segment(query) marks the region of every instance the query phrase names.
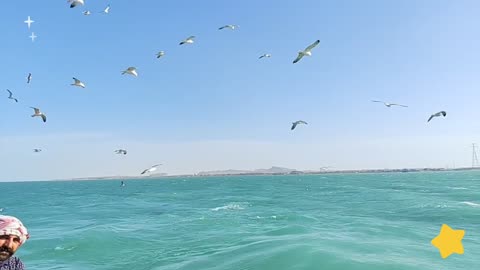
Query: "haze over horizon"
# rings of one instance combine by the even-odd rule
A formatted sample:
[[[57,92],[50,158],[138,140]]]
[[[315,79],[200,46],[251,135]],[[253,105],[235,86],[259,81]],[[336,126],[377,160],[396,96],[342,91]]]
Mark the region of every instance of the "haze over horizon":
[[[0,181],[77,178],[95,176],[136,175],[153,164],[162,163],[157,173],[190,174],[206,171],[234,169],[251,170],[277,166],[307,171],[330,165],[336,170],[359,169],[442,167],[469,167],[472,161],[472,143],[480,142],[480,126],[475,121],[479,116],[477,102],[480,98],[478,69],[480,41],[478,37],[480,1],[402,1],[397,3],[376,0],[362,1],[324,1],[302,0],[284,3],[277,1],[245,1],[236,3],[221,1],[154,1],[141,5],[126,0],[106,1],[86,1],[85,6],[70,9],[66,1],[5,1],[0,31],[3,35],[0,98]],[[317,39],[321,41],[311,55],[292,65],[297,53]],[[29,106],[39,107],[49,117],[46,123],[31,117],[32,111]],[[138,67],[138,78],[121,75],[121,71],[130,66]],[[370,100],[383,100],[409,106],[390,108]],[[447,115],[427,123],[429,115],[445,109]],[[85,89],[71,86],[73,76],[86,83]],[[179,46],[178,42],[192,35],[196,36],[195,43]],[[309,123],[290,130],[291,122],[303,120]],[[217,28],[227,24],[236,24],[241,27],[234,30]],[[114,149],[128,149],[128,155],[116,155]],[[98,14],[108,4],[112,5],[109,14]],[[24,22],[28,15],[34,22],[29,29]],[[7,98],[9,88],[19,103]],[[31,71],[33,80],[28,85],[25,78]],[[165,50],[165,55],[158,60],[155,53]],[[257,59],[264,53],[272,54],[270,58]],[[81,13],[90,9],[93,14],[87,17]],[[33,43],[29,36],[33,31],[37,37]],[[34,153],[33,148],[42,148],[42,152]]]

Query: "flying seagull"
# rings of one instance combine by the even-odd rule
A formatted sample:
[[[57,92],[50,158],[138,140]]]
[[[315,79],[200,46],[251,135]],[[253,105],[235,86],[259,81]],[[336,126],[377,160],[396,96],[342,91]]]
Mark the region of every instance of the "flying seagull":
[[[14,100],[16,101],[14,102],[18,102],[18,100],[17,99],[13,97],[13,93],[8,89],[5,89],[8,91],[9,95],[9,97],[7,98]]]
[[[300,120],[298,121],[296,121],[292,123],[291,131],[292,130],[294,130],[298,124],[306,124],[307,126],[307,122]]]
[[[27,78],[27,83],[30,83],[32,78],[32,74],[30,72],[26,78]]]
[[[407,107],[409,106],[393,103],[388,103],[383,101],[373,100],[371,101],[373,102],[382,103],[386,106],[388,107],[395,106]]]
[[[126,155],[127,154],[127,150],[121,149],[119,149],[114,151],[116,152],[114,153]]]
[[[158,169],[156,168],[161,165],[163,164],[156,164],[158,165],[154,165],[148,169],[146,169],[142,172],[141,173],[142,175],[146,173],[150,173]]]
[[[42,149],[33,149],[33,151],[37,153],[42,151]]]
[[[87,16],[92,14],[91,13],[89,10],[87,10],[82,13]]]
[[[271,56],[271,54],[264,54],[260,56],[259,59],[266,58],[270,58]]]
[[[219,28],[218,29],[218,30],[222,30],[226,28],[233,30],[234,30],[239,27],[238,25],[234,25],[228,24],[230,25],[225,25]]]
[[[34,33],[33,31],[32,34],[28,37],[32,39],[32,41],[33,43],[36,37],[37,37]]]
[[[135,67],[128,67],[126,70],[122,71],[122,75],[127,74],[133,75],[133,76],[137,77],[138,75]]]
[[[431,115],[427,122],[429,122],[435,117],[443,116],[444,117],[446,116],[446,112],[445,111],[442,111],[438,112],[434,114]]]
[[[106,5],[108,6],[102,11],[100,13],[108,14],[110,9],[110,5]]]
[[[310,56],[312,55],[311,50],[320,43],[320,40],[316,40],[315,42],[310,45],[303,51],[299,51],[298,54],[297,58],[292,62],[295,63],[296,63],[301,60],[303,56]]]
[[[46,119],[46,115],[41,112],[40,111],[39,109],[34,107],[29,107],[33,109],[34,109],[34,114],[30,116],[32,117],[39,116],[43,119],[43,122],[46,122],[47,118]]]
[[[187,44],[191,44],[194,43],[195,36],[191,36],[186,39],[180,42],[179,45]]]
[[[84,0],[69,0],[66,2],[71,3],[70,8],[73,8],[79,5],[84,5]]]
[[[157,58],[159,58],[165,55],[165,52],[163,51],[159,51],[156,55]]]
[[[85,88],[85,84],[79,80],[77,78],[73,77],[74,83],[70,85],[75,86],[77,86],[83,88]]]
[[[31,20],[30,16],[28,16],[27,20],[24,21],[24,24],[25,22],[30,30],[30,28],[31,24],[36,21]]]

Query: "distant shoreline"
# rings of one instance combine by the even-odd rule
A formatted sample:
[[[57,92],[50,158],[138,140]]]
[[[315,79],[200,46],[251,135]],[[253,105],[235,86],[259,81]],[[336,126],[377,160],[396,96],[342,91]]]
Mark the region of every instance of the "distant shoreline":
[[[465,171],[480,170],[479,167],[466,167],[462,168],[436,168],[396,169],[371,169],[349,170],[331,170],[313,171],[309,170],[307,171],[293,170],[289,172],[267,173],[250,172],[240,173],[204,173],[194,174],[172,175],[163,175],[141,176],[117,176],[95,177],[90,177],[74,178],[59,180],[51,180],[54,181],[71,181],[94,180],[109,180],[132,179],[137,179],[141,180],[150,179],[171,178],[194,177],[214,177],[237,176],[258,176],[281,175],[309,175],[332,174],[356,174],[363,173],[361,174],[372,173],[400,173],[423,172],[437,172],[460,171]]]
[[[287,172],[257,172],[253,171],[249,172],[221,173],[224,171],[191,174],[173,175],[159,174],[148,176],[110,176],[88,177],[81,177],[61,179],[50,179],[7,181],[0,181],[0,183],[25,182],[68,181],[80,181],[103,180],[148,180],[180,178],[191,178],[214,177],[254,176],[270,176],[285,175],[283,176],[292,175],[315,175],[338,174],[367,174],[390,173],[404,173],[427,172],[443,172],[466,171],[473,171],[480,170],[480,167],[461,167],[459,168],[415,168],[393,169],[370,169],[348,170],[323,170],[319,171],[309,170],[302,171],[298,170],[291,170]]]

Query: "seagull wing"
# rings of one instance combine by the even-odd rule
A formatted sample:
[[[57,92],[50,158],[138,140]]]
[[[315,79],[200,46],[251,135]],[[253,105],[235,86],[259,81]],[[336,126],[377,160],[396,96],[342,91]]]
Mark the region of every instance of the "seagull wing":
[[[82,82],[74,77],[73,78],[75,82],[74,84],[78,84]]]
[[[195,39],[195,36],[191,36],[187,38],[187,40],[191,40]]]
[[[43,122],[46,122],[47,120],[46,115],[42,114],[41,115],[41,116],[43,120]]]
[[[384,103],[384,101],[374,100],[371,101],[374,102]]]
[[[308,124],[308,123],[302,120],[298,121],[299,125],[300,123],[303,124]]]
[[[292,123],[291,131],[292,130],[294,130],[297,125],[297,122],[296,122]]]
[[[444,111],[439,112],[445,117],[447,113]]]
[[[408,107],[409,106],[398,104],[393,103],[389,105],[394,106]]]
[[[149,169],[145,169],[142,173],[141,171],[142,176],[144,174],[148,171],[149,171]]]
[[[435,115],[431,115],[427,122],[430,122],[432,118],[433,119],[435,116]]]
[[[221,30],[229,26],[223,26],[217,29],[220,30]]]
[[[298,54],[297,58],[293,61],[293,63],[297,63],[301,58],[302,60],[303,54],[302,53],[298,53]]]
[[[308,46],[305,50],[305,51],[309,51],[311,50],[320,43],[320,40],[316,40],[315,42]]]
[[[13,94],[9,89],[5,89],[9,92],[9,98],[12,98]]]
[[[40,113],[40,110],[39,109],[34,107],[29,107],[33,109],[34,109],[34,113],[36,114]]]

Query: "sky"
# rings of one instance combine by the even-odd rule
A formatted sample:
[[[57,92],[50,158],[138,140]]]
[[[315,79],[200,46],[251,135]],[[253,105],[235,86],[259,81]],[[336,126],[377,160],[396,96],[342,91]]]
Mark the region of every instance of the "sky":
[[[40,180],[123,175],[135,176],[153,164],[162,163],[159,172],[171,175],[195,173],[212,170],[267,168],[277,166],[300,170],[314,170],[328,165],[335,170],[472,166],[472,143],[480,143],[479,105],[480,95],[478,69],[480,61],[480,2],[475,0],[335,1],[311,0],[284,1],[272,0],[219,1],[169,0],[161,1],[85,0],[85,5],[71,8],[66,1],[7,1],[3,2],[0,29],[2,36],[0,93],[4,92],[0,102],[0,181]],[[318,39],[322,42],[311,51],[313,55],[293,64],[298,52]],[[35,116],[30,106],[37,107],[48,116],[46,124]],[[383,100],[409,106],[388,108],[370,100]],[[138,77],[122,75],[121,71],[131,66],[137,67]],[[444,109],[448,115],[426,122],[430,115]],[[191,35],[196,36],[195,43],[180,46],[179,42]],[[73,77],[83,80],[87,88],[73,87]],[[309,122],[291,131],[291,123],[297,120]],[[239,25],[235,30],[217,28],[227,24]],[[114,149],[128,149],[128,155],[116,155]],[[7,88],[11,90],[19,103],[8,98]],[[34,22],[29,29],[25,21],[29,15]],[[165,56],[157,60],[155,53],[165,50]],[[100,13],[108,4],[111,8],[109,14]],[[26,84],[27,73],[32,73],[32,83]],[[33,43],[29,36],[33,31],[37,37]],[[84,10],[91,10],[92,16],[82,15]],[[273,57],[257,59],[267,52]],[[34,153],[32,148],[42,148],[42,152]]]

